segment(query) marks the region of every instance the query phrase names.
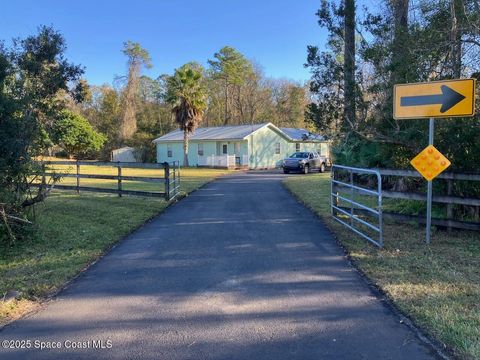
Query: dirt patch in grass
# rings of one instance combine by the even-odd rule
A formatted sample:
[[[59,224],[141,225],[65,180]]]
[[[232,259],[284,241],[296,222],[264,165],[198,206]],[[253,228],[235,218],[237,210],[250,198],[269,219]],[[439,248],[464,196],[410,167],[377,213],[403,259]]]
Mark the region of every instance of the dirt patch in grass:
[[[395,305],[418,325],[447,347],[457,357],[463,359],[480,359],[480,234],[476,232],[462,231],[447,232],[442,230],[434,230],[432,236],[432,244],[428,246],[424,244],[425,230],[424,226],[387,222],[384,227],[385,248],[379,250],[331,218],[330,214],[329,195],[330,189],[329,174],[313,174],[306,176],[295,176],[287,178],[284,184],[298,199],[317,213],[334,233],[358,268],[391,298]]]

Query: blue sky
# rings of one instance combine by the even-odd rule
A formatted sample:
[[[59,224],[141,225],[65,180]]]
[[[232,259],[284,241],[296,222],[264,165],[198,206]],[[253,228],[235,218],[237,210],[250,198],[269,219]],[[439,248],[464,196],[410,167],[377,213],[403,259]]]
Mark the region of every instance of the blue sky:
[[[17,0],[3,2],[0,17],[0,39],[8,40],[17,36],[23,37],[35,33],[39,24],[52,25],[66,37],[68,48],[67,55],[70,60],[86,67],[85,77],[93,84],[111,83],[115,75],[123,75],[126,71],[125,57],[121,52],[123,42],[127,40],[137,41],[150,52],[154,67],[145,74],[155,77],[163,73],[171,73],[173,69],[193,60],[204,64],[224,45],[233,46],[249,58],[262,65],[267,76],[288,78],[303,81],[309,79],[308,70],[303,68],[308,44],[325,44],[326,33],[317,24],[315,13],[319,6],[320,0],[138,0],[122,1],[100,0],[62,1],[58,0],[28,1]]]

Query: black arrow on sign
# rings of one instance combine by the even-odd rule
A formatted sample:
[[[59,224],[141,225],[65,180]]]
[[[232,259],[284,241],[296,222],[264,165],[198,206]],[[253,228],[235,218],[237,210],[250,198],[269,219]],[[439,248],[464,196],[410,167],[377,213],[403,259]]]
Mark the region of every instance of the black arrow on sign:
[[[430,95],[409,96],[400,98],[400,106],[416,106],[429,105],[442,104],[440,111],[442,113],[447,111],[465,98],[465,96],[457,92],[446,85],[442,85],[441,88],[442,94]]]

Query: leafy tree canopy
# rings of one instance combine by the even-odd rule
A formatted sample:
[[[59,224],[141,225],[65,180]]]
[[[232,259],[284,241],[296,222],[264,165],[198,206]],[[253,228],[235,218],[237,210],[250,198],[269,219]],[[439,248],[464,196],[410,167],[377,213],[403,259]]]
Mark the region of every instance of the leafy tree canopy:
[[[216,53],[214,55],[215,60],[209,60],[208,62],[214,75],[214,77],[225,80],[229,84],[234,84],[239,85],[243,83],[245,75],[250,72],[253,72],[253,68],[250,62],[239,52],[235,49],[229,46],[225,46]]]
[[[32,158],[39,155],[51,144],[50,140],[58,115],[66,106],[66,96],[80,102],[84,94],[80,91],[81,86],[77,86],[83,71],[82,67],[70,63],[64,56],[66,48],[65,41],[62,35],[51,27],[41,26],[36,35],[29,36],[24,39],[15,39],[11,49],[0,44],[0,201],[7,214],[14,214],[16,218],[24,216],[23,207],[35,203],[36,199],[43,199],[42,190],[33,198],[27,199],[29,193],[28,178],[39,172]],[[4,222],[0,227],[0,238],[8,225]]]
[[[172,111],[175,119],[180,128],[184,133],[184,166],[188,166],[188,140],[189,136],[202,121],[204,111],[206,107],[206,90],[204,86],[202,73],[191,66],[191,64],[187,64],[176,70],[174,75],[168,79],[167,101],[173,106]]]
[[[78,159],[93,152],[98,152],[101,148],[106,140],[106,138],[102,133],[97,133],[86,119],[80,115],[68,110],[63,110],[60,115],[60,119],[56,122],[53,136],[56,143],[60,146],[71,156],[73,156]]]
[[[147,50],[141,47],[139,43],[129,40],[124,43],[123,53],[127,56],[129,65],[135,65],[133,66],[142,65],[148,68],[152,67],[151,59],[149,54]]]
[[[310,85],[313,100],[308,106],[307,117],[335,140],[336,162],[355,166],[409,168],[409,160],[427,145],[428,120],[393,120],[393,84],[420,82],[456,78],[477,77],[480,71],[478,59],[480,55],[480,20],[477,0],[451,1],[389,1],[376,8],[362,8],[357,17],[355,27],[356,53],[355,84],[356,120],[345,128],[339,125],[345,110],[346,95],[343,82],[345,70],[343,52],[345,41],[343,33],[345,22],[344,2],[337,0],[323,0],[317,13],[319,25],[327,30],[328,34],[325,52],[316,46],[309,46],[306,65],[312,73]],[[472,119],[446,119],[436,122],[435,135],[436,146],[452,161],[452,170],[475,170],[476,158],[480,151],[478,144],[470,140],[479,136],[479,115]]]

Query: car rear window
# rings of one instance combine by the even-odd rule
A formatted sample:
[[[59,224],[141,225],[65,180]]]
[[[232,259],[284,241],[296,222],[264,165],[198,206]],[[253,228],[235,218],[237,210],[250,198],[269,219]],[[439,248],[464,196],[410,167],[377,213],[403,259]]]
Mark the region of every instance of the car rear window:
[[[309,154],[310,153],[304,152],[297,152],[293,154],[289,157],[294,158],[308,158]]]

